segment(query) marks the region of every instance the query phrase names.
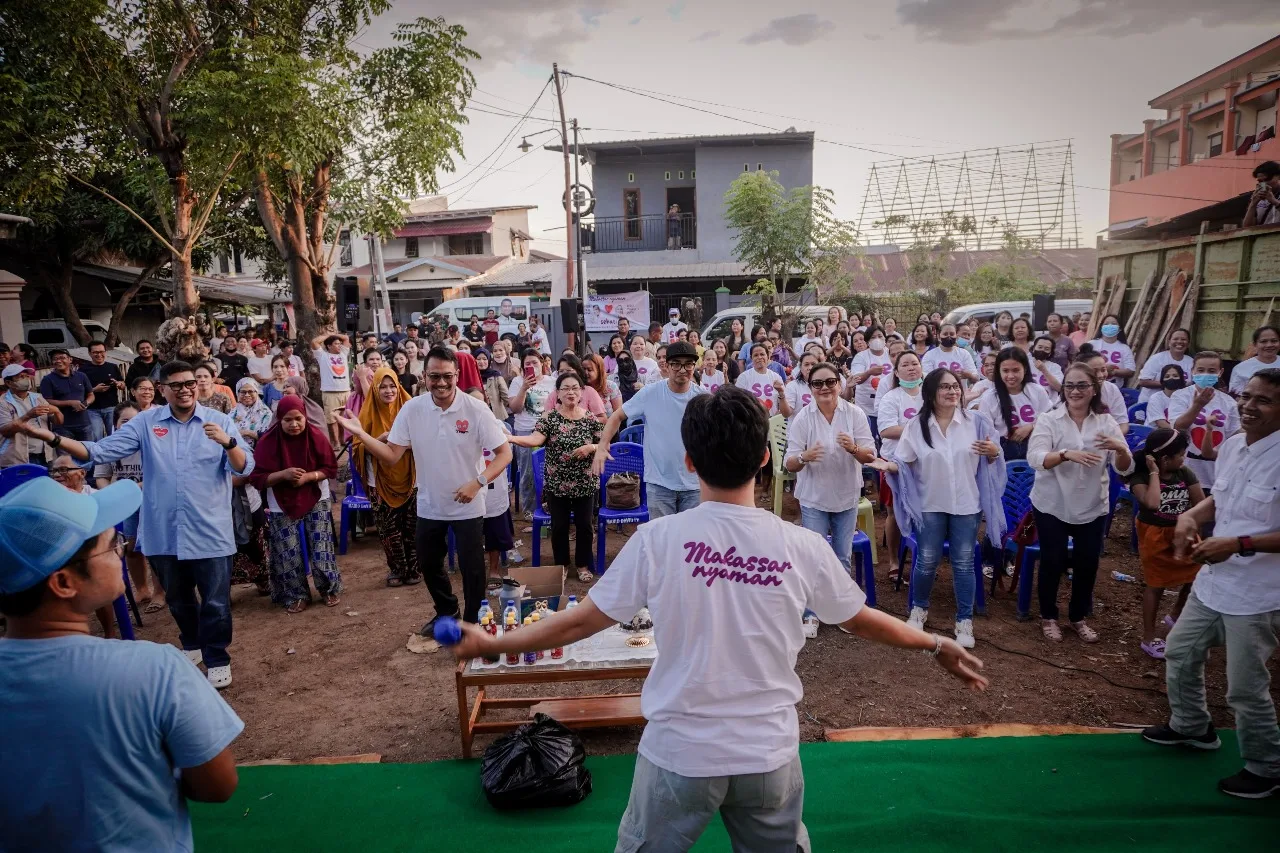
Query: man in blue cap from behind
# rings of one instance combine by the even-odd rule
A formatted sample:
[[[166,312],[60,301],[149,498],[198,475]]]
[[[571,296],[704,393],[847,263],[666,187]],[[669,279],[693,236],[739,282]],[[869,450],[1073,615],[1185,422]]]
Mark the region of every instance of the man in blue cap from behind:
[[[44,476],[19,486],[0,500],[0,609],[8,623],[0,648],[0,850],[192,851],[192,830],[185,800],[224,802],[239,782],[230,745],[243,729],[243,723],[177,647],[141,641],[107,640],[90,635],[90,615],[123,594],[122,541],[115,527],[139,508],[142,494],[135,482],[122,481],[89,495],[71,493]]]

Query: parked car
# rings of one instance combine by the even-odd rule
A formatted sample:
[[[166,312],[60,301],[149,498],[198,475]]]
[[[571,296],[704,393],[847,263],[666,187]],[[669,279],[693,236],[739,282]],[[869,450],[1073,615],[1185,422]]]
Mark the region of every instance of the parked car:
[[[465,329],[473,315],[483,322],[489,310],[494,310],[500,324],[499,337],[515,341],[519,333],[517,328],[520,323],[528,324],[530,313],[530,296],[488,296],[484,297],[470,297],[446,301],[429,312],[424,319],[435,319],[445,327],[456,324],[460,329]]]
[[[64,320],[24,321],[23,330],[26,342],[36,350],[42,363],[47,363],[49,352],[54,349],[70,349],[79,347],[80,343],[75,339]],[[93,339],[104,340],[107,334],[107,329],[96,321],[85,319],[82,323]]]
[[[1008,311],[1016,318],[1025,313],[1030,317],[1033,313],[1031,300],[1021,301],[979,303],[956,307],[943,318],[946,323],[959,324],[975,318],[982,322],[991,322],[1001,311]],[[1069,317],[1075,313],[1090,311],[1092,307],[1092,299],[1057,299],[1054,312]]]
[[[759,305],[742,305],[716,313],[704,326],[700,336],[706,345],[716,338],[729,338],[732,333],[731,323],[735,318],[742,321],[745,333],[749,336],[753,327],[759,323],[762,313]],[[809,319],[826,320],[830,306],[787,306],[787,311],[797,313],[799,317],[798,328],[793,334],[803,334],[803,322]],[[847,313],[841,308],[841,319],[847,319]]]

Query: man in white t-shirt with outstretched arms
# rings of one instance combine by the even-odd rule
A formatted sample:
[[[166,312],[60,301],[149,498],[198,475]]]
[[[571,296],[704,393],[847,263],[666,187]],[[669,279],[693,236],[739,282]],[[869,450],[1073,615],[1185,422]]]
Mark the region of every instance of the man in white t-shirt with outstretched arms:
[[[579,607],[512,634],[494,638],[469,625],[454,652],[461,658],[564,646],[610,628],[647,603],[652,611],[659,654],[643,687],[642,711],[648,723],[642,736],[629,804],[620,824],[617,851],[682,851],[690,849],[718,810],[737,851],[810,850],[801,817],[804,783],[798,754],[799,730],[795,706],[804,693],[793,666],[804,641],[801,614],[806,608],[860,636],[894,646],[923,650],[976,690],[986,689],[981,662],[950,640],[916,630],[888,614],[864,606],[865,598],[822,537],[754,506],[754,476],[769,462],[767,416],[753,395],[734,386],[689,400],[681,425],[686,467],[698,475],[702,502],[698,507],[641,525]]]

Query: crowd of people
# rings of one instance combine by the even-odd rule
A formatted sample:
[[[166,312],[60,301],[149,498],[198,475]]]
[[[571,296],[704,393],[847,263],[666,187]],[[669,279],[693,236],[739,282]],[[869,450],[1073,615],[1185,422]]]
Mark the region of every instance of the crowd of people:
[[[833,309],[792,331],[780,317],[705,343],[673,310],[668,323],[637,334],[624,319],[597,353],[553,355],[535,317],[524,340],[501,339],[484,322],[363,336],[323,335],[308,343],[320,375],[314,399],[293,344],[267,326],[241,336],[220,329],[203,360],[161,362],[148,341],[123,373],[95,341],[84,364],[55,349],[43,379],[19,353],[0,347],[6,393],[0,399],[0,467],[35,464],[52,470],[0,498],[0,609],[9,625],[0,649],[0,688],[21,696],[24,725],[124,669],[149,680],[148,714],[185,702],[181,723],[162,725],[164,758],[147,758],[150,785],[162,760],[183,768],[182,794],[217,799],[235,787],[229,745],[243,725],[213,691],[231,684],[231,583],[252,582],[288,615],[340,601],[344,585],[335,552],[334,501],[347,476],[368,496],[391,587],[424,584],[435,610],[422,635],[446,617],[475,624],[490,576],[515,555],[515,532],[541,502],[549,516],[554,560],[592,587],[575,614],[498,641],[468,629],[460,654],[568,644],[617,621],[655,629],[664,654],[645,686],[646,715],[651,721],[636,779],[791,773],[803,614],[891,645],[929,650],[950,672],[981,689],[973,616],[982,579],[1005,573],[1007,463],[1023,459],[1034,474],[1028,517],[1040,543],[1039,624],[1045,642],[1062,643],[1064,626],[1085,644],[1101,639],[1089,619],[1116,477],[1133,493],[1144,583],[1141,651],[1166,663],[1172,719],[1143,733],[1152,742],[1212,748],[1218,744],[1205,704],[1202,667],[1211,645],[1227,645],[1229,700],[1237,716],[1245,770],[1219,784],[1229,794],[1261,797],[1280,789],[1280,742],[1266,668],[1280,625],[1280,330],[1267,324],[1253,332],[1250,352],[1227,374],[1220,353],[1195,350],[1191,330],[1172,330],[1158,353],[1138,365],[1115,316],[1102,317],[1097,338],[1084,340],[1090,317],[1049,314],[1043,335],[1012,313],[957,325],[922,313],[914,325]],[[648,518],[598,580],[595,526],[611,445],[633,424],[641,424]],[[895,557],[902,537],[913,537],[916,558],[889,571],[910,581],[906,623],[865,608],[850,565],[858,508],[866,494],[884,511],[877,535]],[[120,557],[148,610],[170,610],[185,660],[207,668],[203,687],[164,650],[128,652],[90,640],[90,618],[115,635],[109,604],[120,592]],[[754,660],[769,671],[770,688],[745,675],[711,612],[757,606]],[[781,470],[794,474],[799,526],[757,508],[756,483],[774,470],[769,453],[783,427]],[[712,700],[760,731],[747,755],[737,735],[710,749],[686,716]],[[944,553],[948,554],[956,604],[950,639],[929,634],[931,593]],[[624,823],[649,839],[704,819],[700,811],[676,820],[635,797]],[[42,680],[51,660],[84,676],[55,690]],[[451,535],[457,547],[461,600],[444,568]],[[687,671],[672,663],[691,642],[709,650]],[[799,805],[788,798],[781,833],[797,832]],[[103,743],[123,744],[138,733],[115,725]],[[164,839],[190,830],[172,822],[148,828]],[[1071,581],[1065,626],[1057,602],[1064,577]],[[1164,590],[1178,590],[1173,610],[1159,620]],[[761,561],[745,569],[732,550]],[[747,587],[783,590],[771,599]]]

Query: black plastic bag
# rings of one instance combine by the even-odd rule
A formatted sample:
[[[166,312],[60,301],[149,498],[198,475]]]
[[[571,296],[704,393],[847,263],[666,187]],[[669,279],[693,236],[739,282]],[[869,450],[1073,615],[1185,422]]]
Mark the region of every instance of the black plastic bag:
[[[580,739],[560,722],[544,714],[537,714],[534,721],[498,739],[484,753],[481,772],[484,793],[492,806],[498,809],[512,809],[568,806],[582,801],[591,791],[591,774],[584,765],[585,749]]]

